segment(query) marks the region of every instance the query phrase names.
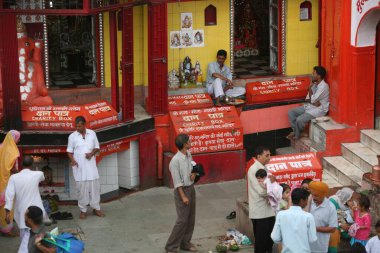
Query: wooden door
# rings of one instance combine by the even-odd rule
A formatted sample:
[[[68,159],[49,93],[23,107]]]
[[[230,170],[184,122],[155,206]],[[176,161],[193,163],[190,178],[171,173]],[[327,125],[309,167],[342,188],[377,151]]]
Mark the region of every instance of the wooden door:
[[[153,3],[149,5],[148,10],[148,53],[148,94],[147,107],[149,114],[156,115],[168,113],[168,98],[167,75],[167,2],[162,3]]]

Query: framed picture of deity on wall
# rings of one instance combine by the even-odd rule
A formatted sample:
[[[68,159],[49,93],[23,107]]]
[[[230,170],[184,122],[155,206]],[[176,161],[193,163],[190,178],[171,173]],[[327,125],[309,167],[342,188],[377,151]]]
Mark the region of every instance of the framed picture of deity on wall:
[[[181,13],[181,31],[191,31],[193,28],[193,20],[192,13]]]
[[[205,38],[204,34],[204,30],[193,30],[193,46],[196,47],[204,47],[204,42]]]

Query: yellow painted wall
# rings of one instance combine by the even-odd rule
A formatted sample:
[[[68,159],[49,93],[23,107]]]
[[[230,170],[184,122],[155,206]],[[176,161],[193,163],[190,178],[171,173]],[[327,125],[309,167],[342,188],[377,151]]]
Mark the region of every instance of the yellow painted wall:
[[[202,69],[204,82],[205,82],[208,62],[209,63],[216,60],[216,54],[219,49],[225,49],[228,53],[228,57],[230,52],[230,9],[228,0],[208,0],[204,1],[194,1],[188,2],[168,3],[168,71],[174,69],[178,70],[180,61],[183,61],[186,56],[189,56],[192,61],[193,67],[198,59]],[[180,25],[181,13],[190,12],[193,16],[193,29],[203,29],[205,34],[204,47],[182,48],[170,49],[170,31],[180,31]],[[204,26],[204,9],[211,4],[217,8],[217,25],[213,26]],[[226,64],[229,65],[229,59],[227,59]]]
[[[137,6],[133,8],[133,15],[134,21],[133,19],[134,45],[134,81],[135,85],[148,85],[147,80],[144,80],[144,66],[147,65],[147,54],[144,54],[145,50],[147,51],[147,46],[145,49],[144,45],[147,44],[147,25],[144,23],[147,18],[146,12],[145,14],[143,10],[147,8],[143,6]]]
[[[286,23],[286,75],[293,75],[310,74],[314,66],[318,65],[318,50],[315,46],[318,40],[318,0],[311,0],[312,6],[312,21],[300,21],[299,16],[300,9],[299,6],[305,0],[288,0],[287,3],[286,14],[287,18]]]
[[[104,74],[105,86],[110,88],[111,84],[111,75],[110,56],[110,40],[109,21],[109,13],[104,13],[103,16],[103,33],[104,57]]]
[[[146,6],[138,6],[133,8],[133,13],[134,39],[134,85],[148,85],[147,76],[147,70],[148,66],[147,53],[148,48],[147,43],[147,10]],[[104,38],[104,57],[105,79],[105,86],[110,88],[111,84],[111,78],[110,55],[110,44],[109,21],[109,14],[105,13],[103,16],[104,30],[103,28]],[[122,32],[118,30],[117,35],[118,59],[118,69],[122,54]],[[123,72],[119,71],[119,86],[121,86],[122,80],[122,73]]]

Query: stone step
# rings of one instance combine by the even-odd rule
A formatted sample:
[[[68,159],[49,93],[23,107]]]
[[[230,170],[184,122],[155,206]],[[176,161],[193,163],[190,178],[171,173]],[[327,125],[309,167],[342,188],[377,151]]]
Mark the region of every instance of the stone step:
[[[323,146],[315,142],[309,138],[307,137],[301,137],[300,139],[291,141],[291,147],[295,149],[296,152],[294,153],[313,152],[324,151],[325,149]]]
[[[374,165],[377,165],[377,154],[373,150],[366,146],[361,143],[342,143],[342,155],[345,159],[353,164],[365,173],[367,172],[371,172]]]
[[[277,148],[276,151],[276,155],[282,155],[293,154],[297,153],[297,150],[294,148],[290,146],[289,147]]]
[[[361,142],[361,143],[370,148],[375,152],[378,154],[380,154],[380,130],[372,129],[367,129],[365,130],[361,130],[360,138]]]
[[[351,163],[341,156],[335,156],[333,157],[324,157],[322,162],[325,173],[326,171],[336,179],[341,185],[346,186],[360,186],[363,174],[365,173],[353,164]]]
[[[327,170],[323,170],[322,179],[322,181],[326,183],[329,187],[329,188],[342,187],[344,186],[336,180],[338,179],[328,171]]]

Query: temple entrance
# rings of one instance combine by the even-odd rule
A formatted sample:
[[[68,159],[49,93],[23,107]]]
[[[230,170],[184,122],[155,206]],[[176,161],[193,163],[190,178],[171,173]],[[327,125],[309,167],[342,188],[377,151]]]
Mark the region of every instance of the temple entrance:
[[[375,67],[375,127],[376,129],[380,129],[380,21],[377,25],[376,32],[376,56],[375,62],[376,60]]]
[[[234,26],[234,72],[237,78],[249,78],[259,76],[266,76],[276,74],[279,70],[278,58],[279,32],[279,9],[278,0],[234,0],[235,7]]]

